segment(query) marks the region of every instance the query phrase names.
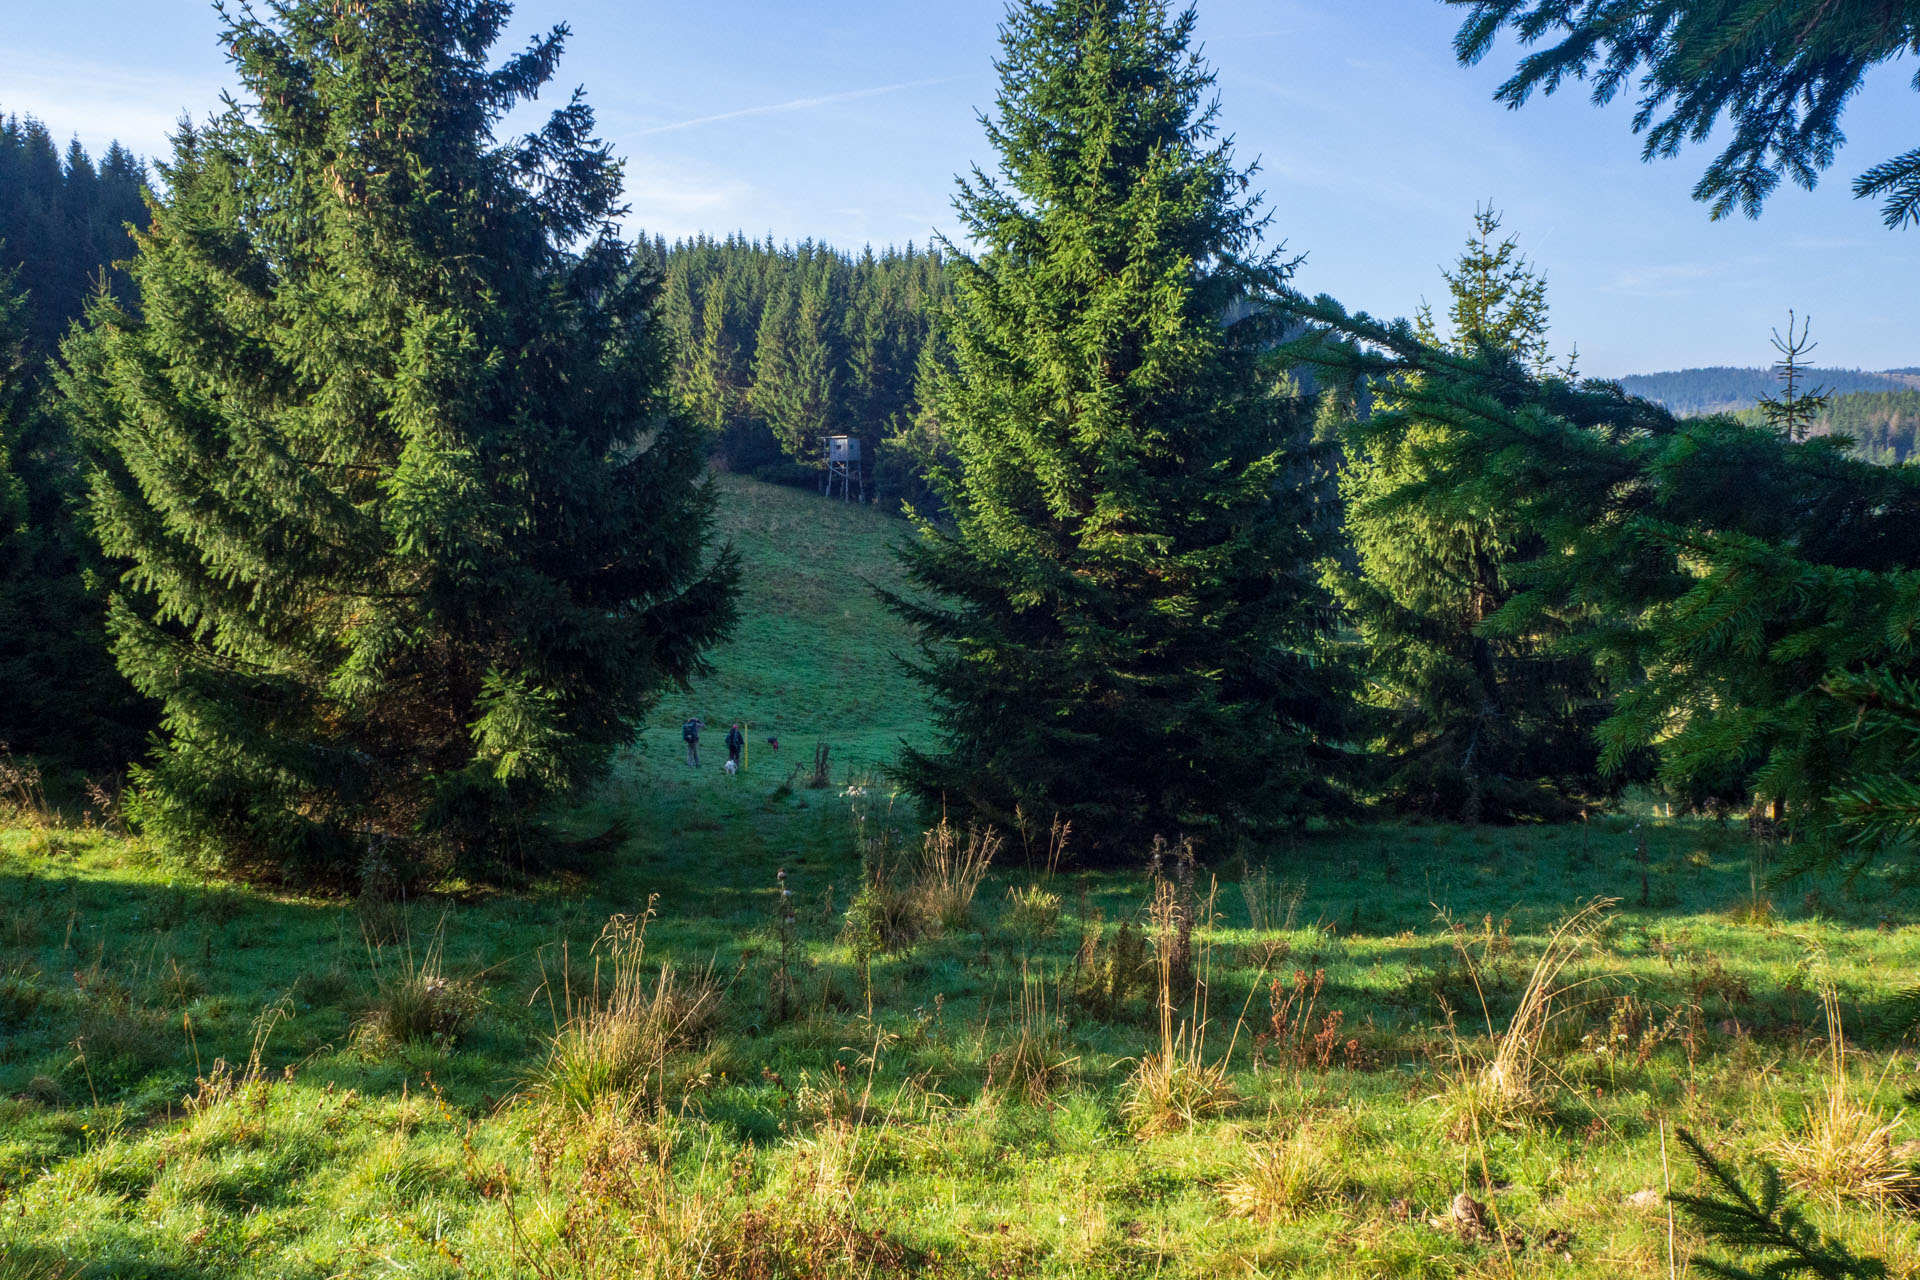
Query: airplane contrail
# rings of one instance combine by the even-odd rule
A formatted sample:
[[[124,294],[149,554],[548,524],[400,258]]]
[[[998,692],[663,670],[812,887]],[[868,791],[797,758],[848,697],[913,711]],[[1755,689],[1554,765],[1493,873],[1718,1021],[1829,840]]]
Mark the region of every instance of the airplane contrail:
[[[787,102],[744,108],[639,130],[635,136],[647,136],[682,130],[703,125],[751,116],[781,113],[885,94],[902,90],[951,82],[960,77],[943,77],[888,85],[827,95],[795,99]]]

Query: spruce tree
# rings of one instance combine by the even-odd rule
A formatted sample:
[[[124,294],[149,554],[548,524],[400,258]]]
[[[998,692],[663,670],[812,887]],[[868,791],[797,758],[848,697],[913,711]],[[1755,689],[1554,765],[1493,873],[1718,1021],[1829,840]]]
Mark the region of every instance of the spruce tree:
[[[526,838],[539,804],[598,774],[666,684],[687,679],[731,622],[734,560],[706,549],[713,495],[700,479],[699,432],[669,414],[658,274],[616,238],[621,178],[579,93],[525,138],[496,139],[506,115],[551,79],[567,31],[560,26],[495,67],[487,57],[510,12],[496,0],[292,0],[269,11],[225,10],[223,38],[245,95],[201,127],[182,125],[132,271],[142,313],[100,305],[86,339],[69,344],[68,400],[99,453],[91,512],[107,552],[130,560],[110,621],[120,668],[164,706],[164,741],[137,777],[137,817],[169,847],[231,866],[321,876],[490,874],[542,860],[551,846]]]
[[[1346,340],[1322,346],[1319,361],[1331,373],[1393,384],[1410,412],[1450,427],[1431,452],[1435,472],[1538,535],[1533,552],[1511,569],[1518,590],[1487,623],[1498,634],[1520,634],[1556,619],[1571,627],[1567,643],[1592,659],[1612,699],[1596,730],[1604,768],[1618,768],[1651,751],[1668,793],[1704,807],[1746,802],[1794,835],[1799,859],[1900,857],[1914,869],[1908,799],[1887,781],[1911,772],[1913,735],[1890,730],[1919,676],[1911,646],[1920,600],[1920,468],[1879,466],[1850,456],[1844,436],[1795,441],[1773,424],[1716,416],[1682,419],[1609,383],[1542,377],[1498,348],[1453,353],[1424,342],[1409,323],[1382,324],[1321,299],[1301,310]]]
[[[1015,0],[1002,27],[998,111],[983,122],[1000,158],[998,177],[977,169],[961,183],[955,206],[978,254],[951,249],[956,298],[949,329],[954,368],[934,382],[932,405],[953,461],[936,479],[953,523],[922,521],[901,556],[916,593],[889,598],[922,637],[918,674],[931,694],[941,741],[933,751],[906,750],[898,774],[918,796],[1006,822],[1016,808],[1071,819],[1086,848],[1117,857],[1154,834],[1258,833],[1334,808],[1339,695],[1335,670],[1321,660],[1331,614],[1311,570],[1328,533],[1314,481],[1308,415],[1261,359],[1288,264],[1261,246],[1266,220],[1216,126],[1211,73],[1189,47],[1196,16],[1157,0]]]
[[[1497,820],[1568,812],[1573,793],[1597,784],[1597,748],[1590,734],[1601,704],[1589,664],[1552,651],[1553,636],[1531,628],[1519,634],[1491,634],[1487,621],[1515,594],[1509,562],[1532,551],[1530,535],[1500,503],[1438,471],[1434,462],[1454,428],[1410,409],[1411,400],[1387,384],[1377,388],[1370,412],[1345,423],[1347,458],[1341,477],[1344,520],[1352,561],[1332,568],[1329,581],[1359,639],[1367,699],[1378,711],[1381,793],[1394,806],[1449,818]],[[1449,335],[1443,339],[1431,310],[1423,305],[1414,325],[1420,341],[1461,354],[1485,347],[1506,353],[1537,373],[1548,366],[1546,281],[1530,267],[1490,206],[1476,211],[1474,230],[1456,267],[1447,272]]]

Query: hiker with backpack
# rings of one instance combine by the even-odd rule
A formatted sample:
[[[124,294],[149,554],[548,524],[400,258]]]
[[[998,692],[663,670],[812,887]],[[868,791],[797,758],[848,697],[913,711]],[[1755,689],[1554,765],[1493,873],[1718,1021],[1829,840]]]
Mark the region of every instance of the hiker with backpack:
[[[728,752],[729,763],[737,770],[742,765],[742,755],[746,739],[740,722],[733,722],[725,740]]]
[[[683,740],[687,747],[687,762],[690,767],[699,767],[698,747],[700,730],[704,727],[704,723],[696,717],[691,717],[683,725]]]

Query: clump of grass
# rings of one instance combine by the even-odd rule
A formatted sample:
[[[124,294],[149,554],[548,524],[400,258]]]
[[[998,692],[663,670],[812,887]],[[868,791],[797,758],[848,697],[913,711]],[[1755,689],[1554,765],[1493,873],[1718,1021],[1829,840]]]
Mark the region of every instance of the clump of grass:
[[[843,937],[866,982],[870,961],[875,955],[904,952],[923,936],[963,930],[971,923],[974,898],[1003,842],[993,827],[968,826],[963,832],[944,820],[924,833],[916,850],[902,849],[896,829],[881,823],[871,823],[861,804],[855,804],[856,842],[861,854],[862,886],[850,902],[844,920]]]
[[[1041,1105],[1071,1082],[1079,1059],[1067,1053],[1057,991],[1050,1005],[1044,978],[1031,973],[1023,963],[1018,1020],[1005,1044],[989,1059],[987,1087],[1020,1099],[1030,1105]]]
[[[375,1001],[354,1026],[353,1040],[362,1053],[379,1056],[405,1045],[429,1044],[442,1049],[451,1047],[470,1026],[480,1010],[480,998],[469,983],[448,978],[443,971],[444,918],[422,957],[415,963],[409,944],[405,961],[397,971],[383,974],[379,949],[371,950],[377,985]]]
[[[1056,929],[1063,908],[1059,895],[1036,883],[1008,890],[1010,904],[1006,919],[1007,927],[1027,948],[1050,937]]]
[[[39,971],[23,964],[14,963],[0,969],[0,1025],[22,1022],[36,1012],[47,999],[48,994]]]
[[[567,1209],[536,1232],[525,1229],[511,1195],[505,1198],[518,1270],[537,1276],[640,1277],[644,1280],[694,1280],[706,1277],[869,1277],[905,1273],[907,1252],[859,1218],[857,1196],[864,1173],[854,1128],[836,1124],[796,1144],[780,1175],[756,1188],[750,1162],[718,1160],[712,1140],[687,1151],[683,1124],[672,1116],[639,1117],[603,1098],[582,1116],[569,1118],[541,1137],[543,1143],[568,1153],[575,1176],[567,1191]]]
[[[1305,884],[1275,879],[1265,863],[1247,868],[1240,885],[1252,930],[1257,934],[1289,931],[1293,929],[1298,910],[1305,897]]]
[[[1824,982],[1820,989],[1828,1029],[1826,1069],[1820,1103],[1808,1107],[1803,1132],[1780,1139],[1769,1151],[1782,1165],[1790,1184],[1802,1190],[1858,1200],[1879,1200],[1920,1196],[1920,1177],[1896,1156],[1892,1140],[1902,1116],[1885,1117],[1870,1104],[1855,1097],[1849,1087],[1844,1033],[1837,995],[1832,982]]]
[[[533,1092],[549,1104],[585,1115],[604,1099],[663,1099],[674,1083],[669,1072],[676,1055],[697,1045],[711,1031],[719,1012],[722,991],[710,972],[682,975],[670,964],[651,970],[645,962],[645,933],[654,911],[652,900],[640,916],[616,915],[608,921],[595,944],[596,961],[593,989],[576,999],[569,986],[566,996],[567,1018],[550,1039],[547,1059],[532,1081]]]
[[[1151,907],[1160,1044],[1141,1059],[1127,1085],[1122,1110],[1132,1128],[1143,1137],[1177,1131],[1229,1111],[1239,1100],[1227,1066],[1232,1049],[1211,1062],[1204,1051],[1207,1025],[1205,955],[1197,967],[1186,959],[1193,931],[1191,913],[1175,883],[1160,878]],[[1184,960],[1190,968],[1192,985],[1189,1014],[1176,1020],[1174,999],[1175,977]]]
[[[79,1275],[79,1267],[52,1252],[0,1243],[0,1280],[71,1280]]]
[[[1131,1128],[1143,1137],[1182,1130],[1204,1120],[1227,1114],[1239,1099],[1224,1061],[1205,1061],[1203,1036],[1183,1024],[1171,1040],[1142,1060],[1129,1080],[1122,1108]]]
[[[427,1043],[443,1048],[452,1046],[470,1026],[479,1008],[479,1001],[469,986],[436,973],[415,973],[383,985],[373,1006],[355,1027],[355,1044],[364,1050],[376,1054],[403,1044]]]
[[[1051,882],[1066,854],[1071,840],[1072,824],[1056,812],[1045,832],[1040,867],[1045,881]],[[1025,864],[1029,869],[1035,867],[1034,846],[1037,825],[1027,814],[1022,806],[1015,805],[1015,827],[1021,837]]]
[[[1483,1122],[1505,1126],[1546,1110],[1550,1083],[1555,1079],[1546,1051],[1549,1032],[1558,1021],[1585,1003],[1575,997],[1585,988],[1600,980],[1598,976],[1569,977],[1575,962],[1594,948],[1616,899],[1598,899],[1577,909],[1553,927],[1505,1029],[1496,1032],[1475,961],[1459,931],[1442,915],[1453,936],[1457,955],[1471,976],[1493,1044],[1491,1057],[1475,1063],[1456,1038],[1454,1042],[1454,1072],[1450,1101],[1462,1120],[1477,1131]]]
[[[156,1012],[121,1004],[89,1007],[81,1015],[78,1034],[73,1042],[78,1055],[75,1061],[90,1080],[125,1082],[172,1059],[173,1051],[171,1020]]]
[[[1222,1186],[1223,1197],[1231,1213],[1265,1223],[1286,1222],[1301,1212],[1327,1200],[1336,1189],[1330,1174],[1338,1167],[1339,1147],[1337,1136],[1324,1127],[1303,1119],[1286,1138],[1254,1146],[1243,1169]]]
[[[971,923],[972,905],[978,889],[1003,843],[995,828],[970,825],[962,833],[943,817],[936,826],[924,832],[912,877],[910,896],[928,921],[951,933],[963,930]]]

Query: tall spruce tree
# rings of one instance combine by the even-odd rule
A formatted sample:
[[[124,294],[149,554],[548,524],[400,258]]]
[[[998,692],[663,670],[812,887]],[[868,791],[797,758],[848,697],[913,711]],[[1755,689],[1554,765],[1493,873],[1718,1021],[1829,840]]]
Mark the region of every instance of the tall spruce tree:
[[[997,113],[982,122],[999,154],[999,177],[974,169],[955,202],[979,255],[953,254],[952,370],[936,378],[931,398],[953,461],[936,479],[953,523],[922,522],[901,555],[917,594],[889,600],[922,636],[920,676],[932,695],[941,742],[935,751],[905,751],[898,774],[919,795],[1005,820],[1016,807],[1068,817],[1091,847],[1114,857],[1153,833],[1260,832],[1336,806],[1337,672],[1320,659],[1331,616],[1312,571],[1328,529],[1314,477],[1309,413],[1262,362],[1270,309],[1289,265],[1260,246],[1266,221],[1216,127],[1211,74],[1189,47],[1196,16],[1159,0],[1014,0],[1002,29]]]
[[[1378,709],[1382,792],[1397,807],[1449,818],[1500,820],[1569,811],[1573,794],[1597,784],[1597,747],[1590,732],[1603,710],[1590,664],[1553,651],[1553,619],[1516,633],[1490,632],[1487,622],[1516,592],[1509,564],[1533,551],[1533,539],[1493,495],[1440,473],[1434,463],[1454,428],[1417,411],[1418,396],[1396,395],[1393,383],[1377,387],[1370,412],[1345,423],[1347,458],[1341,477],[1344,521],[1353,560],[1333,567],[1328,579],[1359,637],[1368,702]],[[1456,267],[1447,272],[1449,333],[1443,337],[1431,310],[1423,305],[1414,326],[1420,341],[1462,354],[1481,348],[1500,350],[1539,374],[1548,366],[1546,281],[1532,269],[1490,205],[1476,212],[1473,232]]]
[[[666,683],[690,677],[732,620],[733,556],[706,550],[713,496],[700,480],[699,433],[668,413],[657,273],[616,239],[621,177],[578,93],[531,135],[500,142],[495,128],[551,78],[567,30],[559,26],[496,67],[487,58],[510,13],[498,0],[294,0],[257,12],[223,10],[223,38],[245,94],[203,127],[182,126],[133,269],[141,316],[101,305],[85,338],[69,344],[68,399],[101,453],[92,488],[93,515],[107,551],[133,561],[111,614],[117,660],[138,687],[164,703],[164,742],[137,777],[139,818],[170,847],[228,864],[348,878],[369,868],[408,878],[524,866],[549,846],[520,838],[539,803],[598,773]]]

